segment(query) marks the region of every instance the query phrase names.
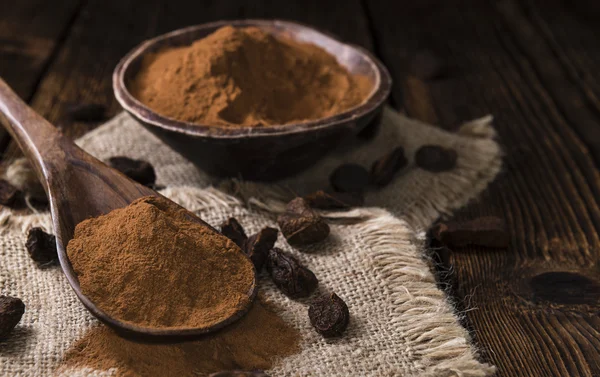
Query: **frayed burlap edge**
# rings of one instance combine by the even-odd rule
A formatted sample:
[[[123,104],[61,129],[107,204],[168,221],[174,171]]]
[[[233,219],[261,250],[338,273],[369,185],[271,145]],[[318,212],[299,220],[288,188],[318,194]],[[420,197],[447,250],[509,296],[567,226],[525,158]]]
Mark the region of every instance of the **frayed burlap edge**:
[[[418,360],[427,362],[416,369],[409,376],[438,377],[452,376],[481,377],[490,376],[496,371],[494,366],[477,361],[477,353],[470,343],[469,333],[460,326],[449,302],[442,291],[437,288],[435,278],[423,257],[422,242],[416,239],[408,223],[395,217],[385,210],[377,208],[361,208],[343,212],[323,212],[331,221],[350,220],[359,221],[358,227],[368,243],[372,246],[372,257],[375,263],[373,272],[381,277],[390,291],[389,302],[396,317],[389,319],[396,324],[398,336],[403,336]],[[243,205],[242,201],[214,188],[202,189],[190,187],[174,187],[165,189],[161,193],[183,206],[195,212],[215,207],[234,207]],[[0,232],[24,231],[34,226],[40,226],[47,230],[51,230],[51,222],[49,213],[20,216],[15,216],[8,210],[3,210],[0,214]],[[285,204],[272,198],[265,202],[253,197],[250,203],[255,207],[267,211],[279,209]]]
[[[397,324],[398,334],[402,334],[420,360],[431,360],[430,364],[422,371],[417,372],[412,375],[422,377],[463,376],[483,377],[491,375],[497,370],[493,366],[477,361],[478,354],[469,343],[470,337],[467,331],[457,323],[457,318],[443,291],[437,288],[435,277],[423,259],[424,252],[419,246],[420,242],[414,238],[414,234],[406,222],[395,217],[385,210],[369,208],[360,212],[361,217],[370,213],[371,217],[359,225],[366,241],[372,246],[375,273],[379,274],[385,282],[390,292],[390,298],[396,318],[390,319]]]
[[[398,336],[402,336],[419,362],[407,375],[432,377],[445,376],[468,376],[479,377],[493,375],[495,367],[477,361],[477,352],[470,343],[469,333],[459,325],[457,318],[461,314],[453,312],[451,303],[437,287],[434,276],[424,258],[423,242],[414,238],[415,234],[408,224],[420,230],[425,228],[436,218],[464,205],[486,187],[501,169],[501,152],[494,140],[495,132],[491,124],[492,118],[488,116],[464,124],[456,134],[477,140],[471,147],[471,152],[482,157],[469,160],[468,165],[461,167],[466,174],[459,177],[461,182],[454,182],[446,188],[444,194],[431,197],[420,197],[401,216],[406,222],[395,217],[385,210],[374,208],[358,208],[348,211],[337,212],[323,211],[322,215],[331,221],[340,222],[351,222],[361,229],[366,238],[373,246],[374,273],[381,277],[390,291],[390,309],[396,316],[390,320],[396,323]],[[160,192],[192,211],[201,211],[215,206],[229,208],[245,204],[272,216],[283,211],[286,202],[295,194],[285,187],[230,180],[222,183],[219,187],[221,191],[214,188],[171,187]],[[53,231],[49,213],[41,213],[23,216],[15,215],[7,208],[0,211],[0,233],[11,231],[25,232],[33,226],[40,226],[48,231]]]
[[[397,330],[412,347],[414,353],[422,360],[438,360],[411,375],[417,377],[484,377],[493,375],[496,371],[495,366],[477,361],[479,355],[471,340],[470,334],[457,321],[463,314],[455,312],[444,292],[437,287],[435,277],[425,259],[425,252],[422,240],[417,239],[413,230],[407,222],[394,216],[386,210],[378,208],[357,208],[347,211],[321,211],[321,215],[332,221],[345,221],[360,222],[357,226],[366,241],[372,248],[372,257],[375,262],[374,270],[385,282],[390,291],[390,298],[396,318],[390,319],[398,326]],[[256,193],[257,184],[237,181],[233,186],[240,197],[245,198],[246,203],[261,210],[278,213],[283,211],[287,197],[287,189],[274,187],[267,193],[262,190]],[[252,191],[261,197],[251,196]]]

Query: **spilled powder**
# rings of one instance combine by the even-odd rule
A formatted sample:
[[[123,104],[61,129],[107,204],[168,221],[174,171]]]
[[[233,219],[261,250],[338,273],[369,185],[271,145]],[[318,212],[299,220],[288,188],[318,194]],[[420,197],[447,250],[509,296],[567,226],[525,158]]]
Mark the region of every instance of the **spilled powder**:
[[[302,43],[286,37],[277,37],[256,27],[237,28],[226,26],[188,46],[165,49],[145,57],[140,71],[129,87],[133,95],[144,104],[162,115],[179,120],[209,125],[254,127],[285,124],[322,118],[337,114],[361,104],[370,93],[373,85],[367,77],[351,74],[337,62],[336,58],[321,48],[309,43]]]
[[[116,377],[191,377],[204,376],[218,371],[235,369],[246,370],[266,370],[271,368],[278,359],[300,352],[300,335],[297,330],[285,322],[273,311],[257,300],[245,317],[214,335],[197,341],[169,345],[136,343],[119,337],[105,325],[91,330],[67,352],[58,371],[67,371],[72,369],[87,368],[100,371],[116,368]]]
[[[250,304],[247,295],[254,283],[254,272],[252,263],[245,257],[237,245],[217,232],[198,223],[199,218],[165,198],[149,196],[138,199],[125,208],[114,210],[106,215],[86,220],[76,226],[74,237],[68,244],[67,253],[80,283],[81,289],[98,307],[110,315],[123,321],[154,328],[182,328],[211,326],[228,318],[239,309]]]

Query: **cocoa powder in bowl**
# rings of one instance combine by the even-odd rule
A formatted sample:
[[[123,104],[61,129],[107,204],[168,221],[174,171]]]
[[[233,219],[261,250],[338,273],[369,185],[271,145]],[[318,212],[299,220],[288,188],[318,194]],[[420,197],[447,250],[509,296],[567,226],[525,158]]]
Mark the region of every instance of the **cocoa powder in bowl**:
[[[125,208],[114,210],[105,215],[83,221],[76,226],[74,237],[67,245],[67,254],[79,281],[82,292],[106,313],[122,321],[153,328],[205,328],[219,323],[229,318],[240,309],[250,304],[248,294],[253,287],[255,275],[253,265],[236,244],[224,236],[198,223],[188,211],[165,198],[150,196],[138,199]]]
[[[287,37],[276,36],[256,27],[235,28],[231,26],[226,26],[188,46],[164,49],[144,57],[140,71],[128,86],[134,97],[161,115],[178,120],[206,125],[236,127],[258,127],[302,122],[336,115],[359,105],[366,99],[373,88],[373,83],[365,76],[353,75],[325,50],[313,44],[300,42]]]

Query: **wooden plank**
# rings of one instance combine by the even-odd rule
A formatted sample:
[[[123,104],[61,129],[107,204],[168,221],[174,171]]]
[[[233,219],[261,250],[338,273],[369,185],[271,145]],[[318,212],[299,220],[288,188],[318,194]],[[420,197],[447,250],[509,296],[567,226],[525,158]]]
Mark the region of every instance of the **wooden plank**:
[[[43,0],[13,1],[1,0],[0,5],[1,10],[0,17],[0,74],[7,82],[22,98],[29,99],[35,89],[36,84],[48,61],[59,44],[63,35],[68,31],[71,20],[77,12],[79,4],[79,0],[68,0],[57,2],[51,2]]]
[[[80,0],[68,0],[56,2],[41,0],[16,1],[0,0],[0,75],[22,98],[29,101],[49,63],[68,32],[72,20],[79,10]],[[9,137],[5,129],[0,129],[0,152],[5,150]]]
[[[586,42],[590,42],[592,35],[597,39],[598,28],[591,30],[574,23],[572,15],[560,19],[563,27],[554,27],[557,33],[564,34],[565,30],[576,30],[569,35],[569,40],[584,48],[574,51],[571,44],[560,44],[547,23],[537,15],[538,11],[547,15],[548,8],[529,2],[528,7],[521,7],[509,2],[499,3],[498,9],[507,21],[506,26],[516,38],[516,45],[528,59],[534,71],[543,78],[542,83],[548,93],[555,101],[557,110],[561,112],[587,148],[598,166],[600,166],[600,87],[596,79],[597,73],[594,69],[591,78],[584,74],[587,72],[578,70],[578,57],[585,57],[585,51],[594,51],[591,45],[581,46],[582,40],[587,36]],[[570,11],[561,4],[556,4],[554,14],[559,14],[569,15]],[[595,58],[600,58],[600,54],[596,54]],[[539,43],[541,37],[544,43]]]
[[[464,120],[490,113],[495,116],[495,124],[507,155],[504,172],[482,197],[456,216],[463,219],[485,214],[494,214],[506,217],[512,238],[509,250],[490,250],[474,247],[454,251],[439,257],[445,270],[452,270],[451,291],[466,313],[466,318],[484,358],[499,366],[499,376],[600,376],[600,288],[598,260],[600,256],[599,219],[600,176],[594,163],[592,150],[595,146],[592,131],[582,129],[581,123],[596,129],[595,105],[588,92],[558,58],[547,38],[529,20],[526,11],[537,15],[537,7],[523,8],[515,1],[486,2],[476,1],[427,1],[404,5],[401,12],[390,12],[385,1],[372,1],[367,3],[378,46],[396,81],[394,96],[402,100],[409,115],[439,122],[441,126],[451,129]],[[410,76],[408,68],[411,56],[422,47],[434,50],[448,63],[449,73],[442,79],[424,81]],[[543,14],[556,15],[547,31],[568,30],[557,3],[540,1],[537,5],[545,7]],[[592,48],[584,53],[598,59],[600,51]],[[563,46],[569,43],[569,36],[563,36]],[[578,115],[578,103],[585,111]]]
[[[291,18],[301,21],[314,23],[341,35],[346,39],[368,47],[370,42],[365,23],[361,24],[360,13],[356,14],[351,22],[345,22],[345,18],[340,14],[334,17],[325,15],[336,8],[333,2],[314,1],[303,3],[290,3],[245,1],[231,2],[192,3],[182,0],[171,1],[167,3],[160,1],[127,0],[108,4],[101,0],[91,0],[75,24],[68,40],[58,58],[41,84],[33,102],[34,107],[51,121],[59,123],[62,119],[60,104],[77,101],[86,102],[97,102],[107,104],[113,114],[120,110],[112,94],[111,76],[113,68],[125,53],[143,40],[177,28],[216,20],[252,17],[261,18]],[[346,14],[358,11],[360,6],[358,2],[348,4]],[[88,130],[75,127],[71,130],[67,127],[64,132],[79,133]],[[145,17],[139,18],[139,10],[143,7]],[[318,12],[316,8],[325,8],[325,14]]]
[[[366,19],[359,0],[347,1],[341,10],[335,1],[308,1],[282,2],[270,0],[256,1],[247,0],[241,1],[192,2],[177,0],[167,2],[156,0],[124,0],[112,2],[101,0],[90,0],[74,23],[71,32],[62,49],[41,82],[32,102],[34,108],[53,123],[61,127],[66,134],[76,137],[90,130],[94,125],[67,122],[63,115],[63,105],[72,102],[93,102],[107,105],[111,116],[121,111],[112,94],[111,76],[113,68],[125,53],[143,40],[180,27],[223,19],[250,18],[284,18],[312,24],[339,35],[346,40],[370,49],[371,41]],[[7,153],[7,158],[20,154],[13,144]]]

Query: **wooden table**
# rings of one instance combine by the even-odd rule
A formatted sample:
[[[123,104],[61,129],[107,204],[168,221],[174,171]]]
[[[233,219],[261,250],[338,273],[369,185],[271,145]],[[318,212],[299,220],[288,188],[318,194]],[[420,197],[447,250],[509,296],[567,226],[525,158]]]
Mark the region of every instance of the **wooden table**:
[[[462,121],[492,113],[506,156],[503,173],[483,195],[456,216],[466,218],[481,214],[505,216],[513,239],[509,250],[493,251],[475,247],[442,255],[440,269],[453,272],[444,281],[459,308],[466,310],[465,324],[471,331],[484,359],[498,366],[500,376],[600,376],[600,268],[597,263],[600,256],[600,172],[600,1],[565,1],[531,0],[413,1],[347,0],[340,2],[321,0],[280,1],[276,0],[187,1],[179,0],[0,0],[0,74],[40,113],[72,136],[79,136],[94,126],[64,120],[63,106],[70,102],[96,102],[108,105],[111,115],[120,111],[111,89],[111,73],[119,58],[143,39],[183,26],[221,19],[250,18],[286,18],[316,25],[375,52],[389,68],[395,81],[391,104],[411,116],[452,129]],[[447,76],[433,80],[421,80],[409,74],[408,65],[416,52],[425,48],[435,52],[447,63]],[[19,153],[4,133],[0,138],[5,162]]]

